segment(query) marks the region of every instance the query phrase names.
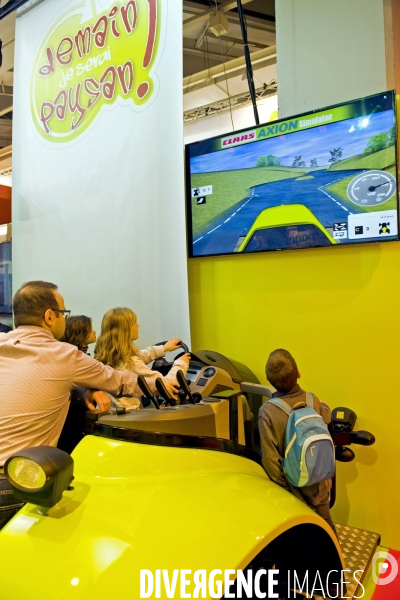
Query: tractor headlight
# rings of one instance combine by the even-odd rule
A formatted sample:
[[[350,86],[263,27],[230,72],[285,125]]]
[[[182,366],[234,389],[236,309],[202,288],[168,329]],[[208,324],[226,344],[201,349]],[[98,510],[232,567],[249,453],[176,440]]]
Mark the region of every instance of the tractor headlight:
[[[20,451],[12,456],[5,462],[4,471],[6,477],[13,489],[15,497],[19,500],[36,504],[49,508],[54,506],[61,498],[63,493],[70,485],[73,479],[73,460],[69,454],[57,448],[41,446]]]
[[[46,482],[46,474],[42,467],[31,459],[18,456],[11,459],[7,466],[8,479],[19,486],[25,488],[35,490],[42,488]]]

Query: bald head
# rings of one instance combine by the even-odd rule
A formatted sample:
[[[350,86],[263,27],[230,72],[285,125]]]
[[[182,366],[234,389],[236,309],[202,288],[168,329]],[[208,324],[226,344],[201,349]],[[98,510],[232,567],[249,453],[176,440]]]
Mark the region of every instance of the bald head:
[[[280,392],[287,393],[296,385],[298,376],[299,376],[297,365],[292,355],[286,349],[277,349],[270,354],[266,366],[266,376],[269,382]]]
[[[24,283],[16,293],[13,300],[13,304],[14,322],[16,327],[23,325],[30,325],[41,326],[43,321],[44,313],[51,308],[55,308],[59,306],[57,288],[55,284],[43,281],[32,281]]]

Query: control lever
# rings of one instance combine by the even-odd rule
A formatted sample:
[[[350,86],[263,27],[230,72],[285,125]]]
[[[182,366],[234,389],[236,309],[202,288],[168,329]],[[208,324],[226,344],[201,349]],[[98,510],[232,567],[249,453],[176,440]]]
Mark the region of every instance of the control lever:
[[[351,462],[355,457],[354,451],[347,446],[354,444],[365,446],[372,446],[375,442],[375,437],[371,432],[365,431],[353,431],[356,423],[357,417],[355,412],[345,407],[337,407],[332,412],[332,421],[330,426],[330,430],[335,447],[335,452],[336,460],[343,462]]]
[[[156,388],[160,395],[161,396],[165,399],[166,403],[171,406],[175,406],[176,404],[175,400],[171,397],[169,395],[164,383],[160,377],[158,377],[155,382]]]
[[[187,404],[186,396],[187,396],[185,391],[181,389],[178,390],[179,404]]]
[[[154,404],[156,408],[156,409],[160,409],[159,403],[151,391],[146,380],[145,379],[143,375],[139,375],[137,380],[138,384],[138,385],[146,398],[150,399]]]
[[[374,444],[375,442],[375,437],[373,434],[369,432],[364,430],[359,430],[361,431],[354,431],[350,433],[350,443],[356,444],[364,446],[370,446]]]
[[[356,413],[352,410],[345,407],[337,407],[332,412],[332,425],[334,433],[338,433],[353,432],[357,419]]]
[[[185,398],[187,395],[188,399],[188,400],[191,404],[195,404],[195,401],[192,394],[189,386],[181,369],[176,372],[176,377],[179,384],[181,388],[185,393]]]
[[[335,449],[335,457],[337,461],[342,462],[351,462],[355,457],[355,453],[349,448],[345,446],[336,446]]]

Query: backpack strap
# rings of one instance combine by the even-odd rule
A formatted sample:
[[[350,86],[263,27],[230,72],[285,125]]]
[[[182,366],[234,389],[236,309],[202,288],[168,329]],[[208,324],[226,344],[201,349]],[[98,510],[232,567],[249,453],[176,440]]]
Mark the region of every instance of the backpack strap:
[[[293,410],[296,410],[300,408],[304,408],[307,407],[307,404],[303,402],[299,402],[297,403],[293,406]]]
[[[292,408],[283,400],[279,398],[272,398],[267,401],[277,406],[278,407],[289,416],[292,411]]]
[[[309,407],[314,408],[313,403],[313,397],[311,393],[307,392],[306,391],[307,404]]]

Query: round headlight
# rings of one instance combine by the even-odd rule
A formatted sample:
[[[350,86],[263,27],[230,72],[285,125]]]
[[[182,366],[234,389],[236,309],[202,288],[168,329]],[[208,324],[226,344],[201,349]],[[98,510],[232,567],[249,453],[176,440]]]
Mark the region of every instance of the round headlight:
[[[19,486],[33,490],[42,488],[46,482],[46,474],[42,467],[32,460],[22,457],[15,457],[7,465],[8,476]]]

